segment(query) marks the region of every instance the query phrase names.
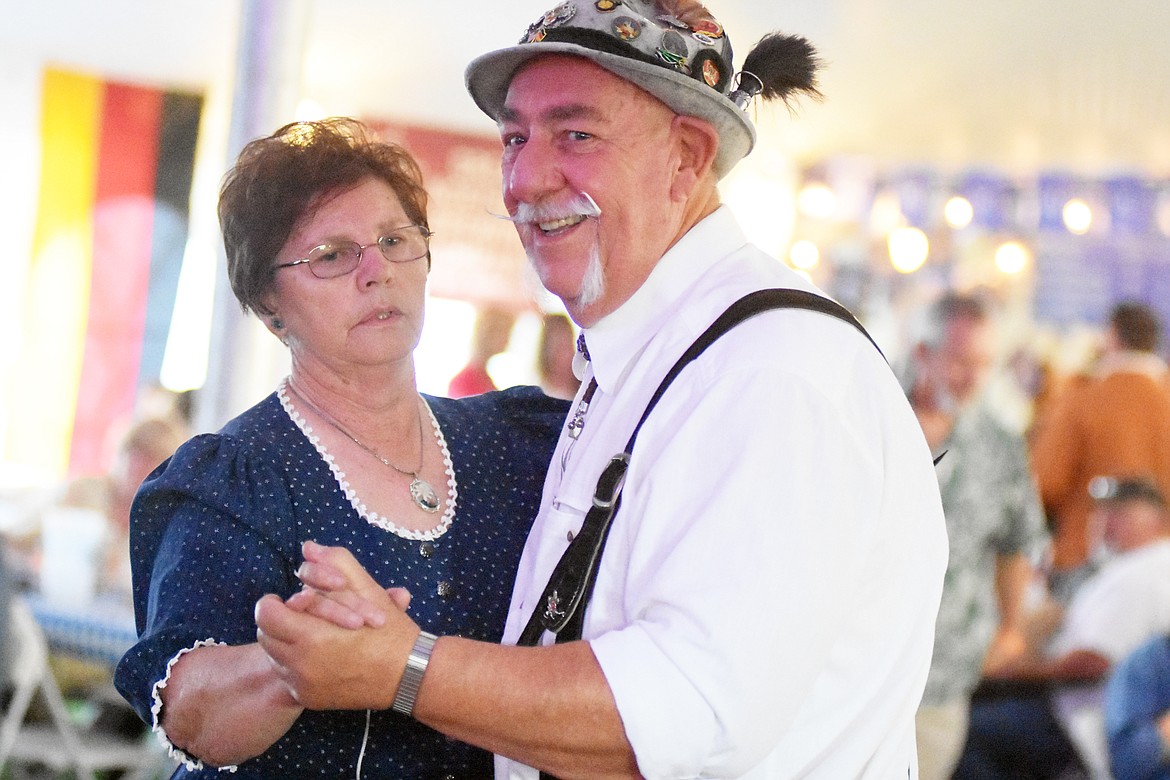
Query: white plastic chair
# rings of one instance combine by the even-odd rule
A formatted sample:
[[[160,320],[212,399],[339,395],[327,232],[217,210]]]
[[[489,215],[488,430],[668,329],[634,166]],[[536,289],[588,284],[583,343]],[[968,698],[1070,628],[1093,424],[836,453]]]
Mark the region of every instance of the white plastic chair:
[[[63,697],[48,664],[49,652],[44,635],[27,605],[20,597],[11,599],[10,613],[13,653],[10,675],[12,692],[10,702],[0,721],[0,769],[25,765],[42,765],[57,771],[72,769],[79,780],[93,780],[95,771],[110,769],[125,769],[124,780],[141,780],[169,776],[175,766],[166,756],[165,751],[149,732],[138,738],[131,739],[117,735],[83,730],[71,720]],[[39,691],[50,716],[47,723],[25,723],[30,703]]]

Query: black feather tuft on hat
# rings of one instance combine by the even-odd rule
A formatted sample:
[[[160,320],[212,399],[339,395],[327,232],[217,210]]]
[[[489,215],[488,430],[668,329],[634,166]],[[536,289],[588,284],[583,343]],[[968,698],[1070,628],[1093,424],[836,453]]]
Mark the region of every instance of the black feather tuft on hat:
[[[823,98],[816,85],[816,75],[821,62],[813,45],[802,36],[771,33],[761,38],[744,59],[741,77],[755,76],[761,84],[760,95],[767,100],[779,99],[787,103],[797,92],[818,100]]]

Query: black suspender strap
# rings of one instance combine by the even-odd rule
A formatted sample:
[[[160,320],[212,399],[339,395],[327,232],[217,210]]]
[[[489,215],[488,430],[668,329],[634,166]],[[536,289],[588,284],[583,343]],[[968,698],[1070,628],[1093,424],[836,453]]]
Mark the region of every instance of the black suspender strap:
[[[839,318],[851,324],[877,346],[864,328],[847,309],[833,301],[817,294],[795,289],[765,289],[748,294],[731,305],[682,355],[662,380],[633,431],[623,452],[615,455],[600,476],[591,507],[586,514],[581,529],[571,542],[557,565],[517,643],[521,646],[536,646],[545,630],[554,632],[558,643],[581,638],[585,608],[592,594],[593,585],[612,520],[618,509],[629,460],[640,429],[666,390],[682,370],[723,334],[750,317],[767,310],[781,308],[797,308],[815,311]]]
[[[839,304],[818,294],[796,289],[765,289],[748,294],[731,305],[691,346],[679,359],[666,376],[650,400],[646,409],[634,430],[625,449],[626,454],[631,452],[638,433],[652,410],[657,404],[664,392],[686,365],[690,363],[726,332],[749,318],[766,310],[784,308],[797,308],[810,310],[836,317],[854,326],[881,352],[880,348],[864,328],[848,310]]]

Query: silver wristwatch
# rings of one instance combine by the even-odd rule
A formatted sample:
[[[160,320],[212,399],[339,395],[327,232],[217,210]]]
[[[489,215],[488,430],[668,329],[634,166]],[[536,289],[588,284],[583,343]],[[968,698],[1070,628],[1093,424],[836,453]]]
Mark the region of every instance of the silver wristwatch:
[[[411,717],[420,686],[430,658],[437,636],[421,630],[407,659],[405,668],[392,707],[394,711]]]

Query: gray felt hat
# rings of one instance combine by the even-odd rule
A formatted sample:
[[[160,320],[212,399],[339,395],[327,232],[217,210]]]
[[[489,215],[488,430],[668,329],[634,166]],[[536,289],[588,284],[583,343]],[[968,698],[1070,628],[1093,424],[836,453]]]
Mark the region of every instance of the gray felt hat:
[[[586,58],[654,95],[678,114],[704,118],[716,128],[720,141],[713,169],[720,179],[755,145],[755,129],[745,113],[752,93],[733,92],[733,62],[731,45],[721,25],[711,18],[688,25],[664,10],[662,3],[643,0],[570,0],[560,4],[533,23],[517,45],[484,54],[471,62],[465,73],[466,87],[478,106],[491,118],[498,120],[511,80],[518,69],[534,56],[564,54]]]

